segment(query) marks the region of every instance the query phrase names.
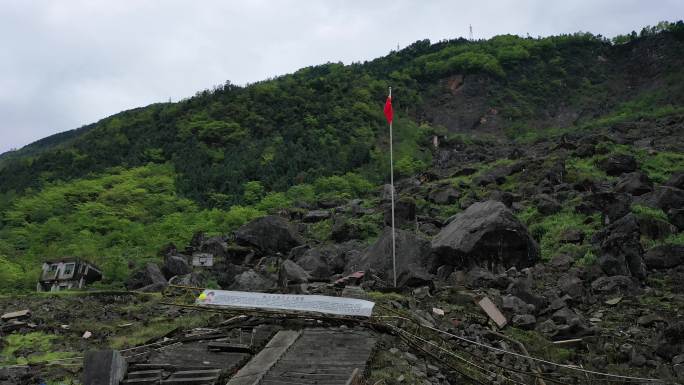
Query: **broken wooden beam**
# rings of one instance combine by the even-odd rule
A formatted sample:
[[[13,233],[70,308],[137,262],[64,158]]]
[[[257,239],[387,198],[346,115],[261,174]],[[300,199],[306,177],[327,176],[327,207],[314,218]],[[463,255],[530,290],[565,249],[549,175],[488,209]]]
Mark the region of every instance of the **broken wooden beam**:
[[[253,353],[251,345],[242,344],[238,343],[220,342],[214,341],[208,344],[208,349],[214,351],[232,352],[241,353],[247,353],[251,354]]]
[[[485,312],[492,321],[496,324],[499,329],[503,328],[507,324],[507,320],[505,317],[493,302],[488,297],[484,297],[477,303]]]

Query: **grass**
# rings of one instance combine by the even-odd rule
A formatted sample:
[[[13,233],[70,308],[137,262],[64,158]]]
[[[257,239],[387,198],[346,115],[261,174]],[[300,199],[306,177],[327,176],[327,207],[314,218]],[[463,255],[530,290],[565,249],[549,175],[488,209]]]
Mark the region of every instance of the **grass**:
[[[528,208],[517,215],[528,226],[530,232],[534,238],[538,240],[540,244],[542,260],[548,261],[557,254],[567,253],[578,258],[585,255],[591,249],[587,241],[600,225],[600,219],[598,214],[594,214],[590,216],[580,214],[573,212],[565,211],[547,216],[543,216],[534,208]],[[560,237],[565,231],[574,229],[583,231],[585,240],[581,245],[561,243]]]
[[[675,172],[684,171],[684,154],[671,152],[659,152],[652,155],[648,154],[644,151],[638,151],[636,156],[641,166],[641,168],[654,182],[661,183],[665,182]]]
[[[601,157],[599,156],[595,156],[588,158],[583,158],[571,157],[566,160],[566,164],[567,180],[570,182],[577,182],[583,180],[601,180],[612,179],[605,172],[597,167],[597,163]]]
[[[534,331],[527,331],[511,327],[504,329],[503,333],[509,337],[522,343],[532,356],[540,357],[553,362],[560,363],[564,363],[568,361],[572,358],[573,352],[567,349],[561,348],[554,345],[552,343],[539,333]]]
[[[135,325],[134,328],[126,329],[126,334],[111,337],[109,341],[110,348],[119,349],[141,345],[149,341],[163,336],[178,328],[189,329],[197,327],[206,326],[212,314],[207,312],[200,312],[195,314],[191,314],[171,319],[164,317],[157,317],[142,325]]]
[[[668,218],[664,211],[661,209],[638,204],[636,204],[631,206],[631,210],[637,217],[642,218],[650,218],[668,222]]]
[[[60,359],[68,358],[78,356],[75,352],[53,351],[53,345],[58,340],[58,336],[46,334],[41,332],[32,332],[25,334],[12,334],[4,338],[4,347],[0,353],[0,366],[5,365],[21,365],[43,363]]]

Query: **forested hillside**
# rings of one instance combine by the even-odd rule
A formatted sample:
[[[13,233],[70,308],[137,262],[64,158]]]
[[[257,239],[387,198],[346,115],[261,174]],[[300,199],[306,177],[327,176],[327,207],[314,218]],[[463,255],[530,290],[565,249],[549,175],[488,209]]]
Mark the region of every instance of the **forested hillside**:
[[[413,176],[440,162],[431,140],[437,135],[445,145],[476,142],[489,149],[505,142],[531,144],[537,140],[629,122],[683,115],[684,109],[684,22],[666,23],[612,40],[586,33],[531,39],[505,35],[482,41],[452,40],[434,43],[424,40],[372,61],[347,65],[332,63],[304,68],[297,72],[242,87],[226,83],[177,103],[164,103],[122,112],[80,129],[50,137],[0,158],[0,290],[32,288],[39,260],[66,255],[86,257],[104,266],[109,285],[120,283],[137,263],[156,258],[161,247],[170,242],[184,246],[196,231],[223,234],[253,218],[285,208],[294,209],[329,201],[370,196],[388,177],[387,135],[382,109],[388,86],[392,86],[396,121],[396,170],[399,178]],[[668,170],[653,170],[654,180],[662,182],[682,166],[681,143],[662,143],[667,155],[640,154],[658,168],[663,163]],[[356,224],[366,240],[376,236],[383,223],[379,217],[369,217]],[[591,174],[593,165],[579,160],[577,170]],[[461,208],[441,206],[438,213],[445,217]],[[481,171],[502,164],[482,160]],[[326,230],[327,222],[309,234],[314,238]]]

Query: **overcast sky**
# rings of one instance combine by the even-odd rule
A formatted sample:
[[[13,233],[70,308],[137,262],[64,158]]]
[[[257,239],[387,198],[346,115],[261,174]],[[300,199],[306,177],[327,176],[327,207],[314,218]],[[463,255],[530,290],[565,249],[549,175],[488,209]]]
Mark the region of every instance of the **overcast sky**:
[[[359,1],[295,0],[216,1],[136,0],[0,0],[0,153],[55,133],[79,127],[123,110],[171,99],[175,101],[229,80],[239,85],[290,72],[308,65],[340,61],[347,63],[372,59],[424,38],[434,41],[468,35],[468,25],[472,24],[475,39],[507,33],[533,36],[588,31],[610,37],[665,20],[673,21],[684,17],[684,0],[571,0],[561,1],[539,0],[425,0]]]

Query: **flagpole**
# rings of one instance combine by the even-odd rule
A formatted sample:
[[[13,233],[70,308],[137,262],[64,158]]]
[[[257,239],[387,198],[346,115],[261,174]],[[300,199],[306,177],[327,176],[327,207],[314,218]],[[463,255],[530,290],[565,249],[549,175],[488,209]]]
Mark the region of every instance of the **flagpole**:
[[[389,133],[390,155],[390,161],[391,193],[391,215],[392,237],[392,248],[393,270],[393,277],[394,287],[397,288],[396,261],[396,249],[395,226],[395,194],[393,172],[393,132],[392,126],[393,120],[390,120],[389,125]],[[391,101],[392,89],[389,86],[389,97]]]

